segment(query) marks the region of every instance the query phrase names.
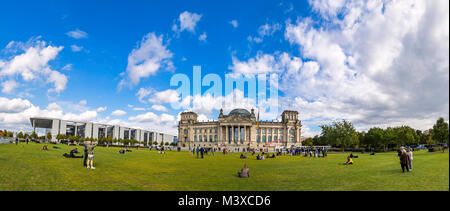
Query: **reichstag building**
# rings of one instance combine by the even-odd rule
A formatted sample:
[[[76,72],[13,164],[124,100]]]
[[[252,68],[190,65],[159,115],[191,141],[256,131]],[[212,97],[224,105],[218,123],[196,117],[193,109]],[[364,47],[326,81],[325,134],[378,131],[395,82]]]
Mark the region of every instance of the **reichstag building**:
[[[301,122],[298,118],[298,112],[286,110],[281,113],[282,121],[259,121],[258,126],[254,110],[249,111],[245,109],[234,109],[227,115],[223,114],[222,108],[217,121],[197,121],[198,115],[194,112],[185,112],[181,113],[181,119],[178,125],[178,146],[185,150],[191,149],[196,147],[213,148],[218,148],[225,147],[234,150],[255,149],[267,151],[274,151],[280,148],[287,148],[301,146]]]

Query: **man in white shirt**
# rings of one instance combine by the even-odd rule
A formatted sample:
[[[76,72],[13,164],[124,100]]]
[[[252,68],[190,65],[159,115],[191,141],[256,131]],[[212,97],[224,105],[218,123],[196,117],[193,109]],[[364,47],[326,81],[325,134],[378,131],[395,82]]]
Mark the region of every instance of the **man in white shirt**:
[[[409,148],[408,151],[409,161],[409,165],[408,163],[409,167],[409,171],[412,171],[413,165],[412,167],[412,163],[413,157],[412,148]]]

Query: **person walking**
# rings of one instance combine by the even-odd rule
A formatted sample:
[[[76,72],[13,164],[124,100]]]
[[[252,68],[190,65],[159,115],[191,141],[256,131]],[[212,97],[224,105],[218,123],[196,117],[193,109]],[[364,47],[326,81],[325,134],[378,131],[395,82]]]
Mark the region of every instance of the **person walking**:
[[[408,168],[409,161],[409,157],[404,149],[403,148],[399,151],[401,152],[400,158],[400,162],[402,170],[402,172],[405,172],[405,168],[407,172],[408,170],[409,172],[409,166]]]
[[[199,157],[199,147],[197,147],[196,150],[197,156],[197,160]]]
[[[412,148],[409,148],[408,150],[409,164],[408,162],[409,171],[412,171],[413,167],[412,165],[413,155]]]
[[[95,142],[94,144],[90,141],[88,141],[87,150],[88,155],[88,159],[87,168],[94,169],[96,168],[93,165],[94,153],[94,149],[97,145]]]

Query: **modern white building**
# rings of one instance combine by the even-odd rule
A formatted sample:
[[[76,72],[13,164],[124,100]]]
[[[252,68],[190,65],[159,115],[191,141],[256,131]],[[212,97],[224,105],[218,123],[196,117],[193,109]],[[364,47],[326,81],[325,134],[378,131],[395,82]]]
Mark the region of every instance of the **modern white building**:
[[[111,136],[114,139],[134,139],[144,144],[155,142],[161,143],[162,142],[166,143],[167,142],[172,143],[176,141],[176,136],[157,132],[139,129],[124,127],[117,125],[111,125],[89,122],[82,122],[49,118],[35,117],[31,117],[30,120],[34,132],[38,128],[43,128],[52,135],[52,141],[56,141],[56,136],[59,134],[64,134],[68,136],[76,136],[86,138],[92,138],[97,139]]]

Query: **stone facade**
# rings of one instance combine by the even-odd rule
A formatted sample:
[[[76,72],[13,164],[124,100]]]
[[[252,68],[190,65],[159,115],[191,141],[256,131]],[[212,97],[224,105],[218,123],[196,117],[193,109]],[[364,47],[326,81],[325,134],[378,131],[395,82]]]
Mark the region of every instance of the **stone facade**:
[[[257,130],[257,122],[253,108],[250,112],[244,109],[234,109],[228,115],[224,115],[222,108],[217,121],[211,121],[201,122],[197,120],[198,115],[193,112],[185,112],[181,113],[181,119],[178,125],[178,146],[185,150],[199,146],[207,148],[224,147],[241,150],[250,148],[268,151],[273,151],[279,148],[285,148],[301,146],[301,121],[298,120],[298,112],[286,110],[281,114],[282,121],[259,121]]]

